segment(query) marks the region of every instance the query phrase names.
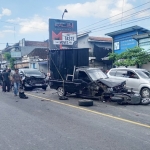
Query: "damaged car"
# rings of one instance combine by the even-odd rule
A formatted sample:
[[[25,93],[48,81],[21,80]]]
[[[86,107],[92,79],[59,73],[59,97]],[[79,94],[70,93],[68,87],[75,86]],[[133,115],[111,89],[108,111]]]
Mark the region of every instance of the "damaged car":
[[[31,90],[35,88],[43,88],[41,89],[46,90],[48,85],[47,84],[45,79],[46,77],[44,74],[37,69],[19,69],[19,74],[21,75],[23,83],[23,88],[26,90]]]
[[[51,82],[50,86],[52,89],[56,89],[59,96],[64,96],[67,94],[75,94],[79,97],[91,99],[95,98],[100,100],[101,101],[108,101],[116,102],[119,104],[144,104],[146,105],[150,103],[150,99],[148,98],[143,98],[138,94],[134,93],[132,89],[129,92],[126,88],[126,83],[127,82],[116,79],[111,79],[98,68],[80,67],[74,69],[74,71],[73,75],[67,75],[66,80],[62,80],[52,79],[49,81]]]

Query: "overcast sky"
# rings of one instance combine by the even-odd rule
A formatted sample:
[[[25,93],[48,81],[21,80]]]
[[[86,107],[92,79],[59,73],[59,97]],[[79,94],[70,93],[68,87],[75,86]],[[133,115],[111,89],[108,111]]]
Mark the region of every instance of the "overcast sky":
[[[68,13],[65,12],[64,19],[73,20],[77,20],[78,24],[78,33],[86,32],[87,31],[91,31],[90,36],[103,36],[107,33],[131,26],[138,25],[148,29],[150,29],[150,0],[87,0],[58,0],[54,1],[48,0],[28,0],[24,1],[20,0],[0,0],[0,49],[4,49],[7,43],[11,45],[15,43],[24,38],[27,40],[39,41],[43,41],[49,38],[48,29],[48,19],[51,18],[61,19],[64,9],[68,9]]]

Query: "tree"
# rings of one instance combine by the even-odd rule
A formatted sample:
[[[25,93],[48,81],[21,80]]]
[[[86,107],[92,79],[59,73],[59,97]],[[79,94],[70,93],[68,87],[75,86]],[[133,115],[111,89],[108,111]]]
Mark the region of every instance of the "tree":
[[[117,66],[127,66],[125,67],[131,66],[135,66],[139,67],[142,66],[142,65],[147,63],[150,62],[150,54],[146,51],[143,49],[139,47],[133,47],[135,48],[128,49],[124,52],[120,54],[112,53],[109,54],[109,59],[114,61],[114,65]]]
[[[10,53],[6,53],[5,52],[4,57],[10,64],[10,68],[13,69],[14,69],[15,61],[16,59],[11,57],[11,54]]]

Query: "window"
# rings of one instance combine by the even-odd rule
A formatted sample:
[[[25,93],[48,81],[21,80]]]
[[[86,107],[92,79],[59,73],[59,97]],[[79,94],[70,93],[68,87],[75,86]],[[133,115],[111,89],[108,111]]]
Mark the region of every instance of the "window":
[[[127,77],[127,70],[119,70],[116,72],[116,76],[119,77]]]
[[[116,70],[112,70],[108,73],[112,76],[115,76],[116,74]]]
[[[92,70],[88,70],[88,72],[89,76],[93,79],[91,80],[97,81],[95,80],[101,79],[108,78],[106,74],[104,73],[99,69],[90,69]]]
[[[128,71],[127,73],[127,77],[130,78],[138,79],[139,78],[137,74],[131,71]]]
[[[142,70],[136,70],[136,73],[142,78],[149,79],[150,77],[150,73],[146,71]]]
[[[79,79],[81,79],[86,82],[90,82],[90,80],[86,73],[82,71],[79,71],[78,78]]]

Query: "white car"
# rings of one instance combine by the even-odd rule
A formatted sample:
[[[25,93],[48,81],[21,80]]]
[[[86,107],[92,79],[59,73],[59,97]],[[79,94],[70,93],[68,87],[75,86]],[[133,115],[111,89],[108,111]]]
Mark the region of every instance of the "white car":
[[[116,79],[118,79],[126,81],[126,88],[130,90],[133,89],[133,92],[141,94],[141,95],[143,98],[147,98],[150,97],[150,74],[147,70],[143,69],[133,68],[112,68],[114,69],[110,69],[107,74],[109,78]]]

